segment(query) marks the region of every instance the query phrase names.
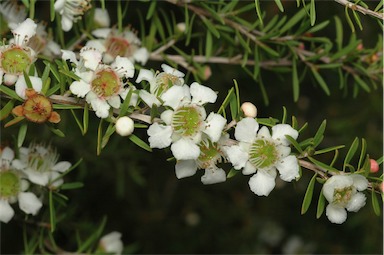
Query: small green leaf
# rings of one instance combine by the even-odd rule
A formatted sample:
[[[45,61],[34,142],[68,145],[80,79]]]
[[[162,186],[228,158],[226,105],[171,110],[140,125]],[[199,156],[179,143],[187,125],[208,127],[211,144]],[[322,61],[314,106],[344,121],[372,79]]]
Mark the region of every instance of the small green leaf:
[[[355,153],[359,145],[359,139],[356,137],[353,142],[346,155],[343,166],[343,171],[345,171],[346,165],[349,164]]]
[[[334,17],[335,19],[336,37],[336,41],[335,39],[338,49],[338,50],[342,49],[343,43],[343,28],[342,23],[339,17],[337,16]]]
[[[311,0],[310,5],[310,18],[311,26],[313,26],[315,24],[316,18],[315,1],[315,0]]]
[[[355,21],[358,25],[361,31],[362,30],[363,30],[362,24],[361,23],[360,18],[358,14],[355,10],[352,10],[352,11]]]
[[[19,148],[22,147],[24,141],[27,133],[27,129],[28,127],[27,123],[24,123],[20,126],[17,139],[17,144]]]
[[[330,22],[329,20],[326,20],[315,26],[314,26],[305,33],[314,33],[321,30],[327,26]]]
[[[230,168],[232,169],[228,172],[227,177],[228,179],[233,177],[239,173],[239,170],[234,169],[236,168]]]
[[[255,0],[255,5],[256,13],[261,24],[263,27],[263,19],[260,7],[260,0]]]
[[[274,0],[276,4],[281,12],[284,12],[284,10],[283,6],[281,2],[281,0]]]
[[[54,232],[56,227],[56,216],[55,209],[53,201],[53,192],[51,189],[49,192],[49,204],[50,220],[50,227],[51,232]]]
[[[331,166],[326,164],[311,157],[308,157],[309,160],[316,165],[321,168],[327,171],[335,172],[339,172],[340,171],[336,169]]]
[[[317,173],[311,178],[311,179],[307,188],[302,205],[301,212],[301,214],[305,214],[309,207],[311,203],[313,194],[314,186],[316,181]]]
[[[330,95],[330,91],[327,84],[326,83],[319,73],[315,67],[312,67],[310,68],[315,79],[316,79],[320,86],[328,96]]]
[[[78,189],[83,187],[84,185],[83,183],[79,182],[73,182],[71,183],[65,183],[59,187],[61,188],[59,189],[65,190]]]
[[[315,155],[323,154],[329,152],[337,150],[345,147],[345,145],[338,145],[340,146],[335,146],[331,147],[316,151],[314,154]]]
[[[205,51],[205,55],[207,59],[211,57],[212,53],[213,42],[212,41],[212,35],[210,31],[208,29],[206,32],[206,38]]]
[[[14,106],[14,104],[15,100],[13,99],[9,101],[8,101],[6,105],[0,110],[0,120],[4,120],[11,112]]]
[[[87,133],[89,124],[89,107],[87,103],[86,102],[84,106],[83,119],[83,127],[82,134],[85,135]]]
[[[313,147],[317,147],[322,141],[324,136],[323,136],[326,126],[326,120],[324,120],[317,131],[313,139]]]
[[[345,9],[345,15],[347,22],[351,29],[352,33],[356,32],[355,31],[354,25],[350,17],[349,12],[348,10],[350,9],[346,6]]]
[[[211,33],[217,38],[220,38],[220,33],[216,28],[213,23],[208,20],[208,19],[203,16],[201,18],[203,22]]]
[[[364,159],[366,156],[366,152],[367,144],[365,139],[363,138],[362,137],[361,146],[361,151],[358,164],[358,168],[357,168],[358,170],[362,168],[361,167],[363,163]]]
[[[282,34],[289,30],[291,28],[301,20],[305,17],[306,13],[306,12],[305,8],[303,8],[298,12],[287,22],[285,24],[280,30],[279,33]]]
[[[101,119],[99,123],[97,134],[97,155],[100,155],[102,147],[102,127],[103,119]]]
[[[292,63],[292,76],[293,92],[293,96],[294,102],[297,102],[299,97],[300,91],[299,81],[298,77],[297,68],[296,58],[294,57],[293,56]]]
[[[285,135],[286,139],[294,146],[299,153],[302,153],[303,151],[302,149],[296,140],[292,137],[288,135]]]
[[[371,194],[372,205],[374,212],[377,216],[380,216],[381,212],[381,209],[375,192],[374,189],[372,189]]]
[[[151,1],[151,3],[148,10],[146,17],[146,20],[152,19],[151,18],[155,12],[156,11],[156,7],[157,1]]]
[[[357,75],[353,75],[353,77],[358,85],[360,85],[360,87],[364,90],[369,93],[370,91],[371,93],[371,90],[369,86]]]
[[[152,152],[152,150],[148,144],[135,135],[133,134],[132,133],[129,137],[130,140],[137,145],[142,148],[150,152]]]
[[[19,101],[24,101],[23,99],[19,97],[13,89],[11,89],[8,87],[4,85],[0,85],[0,92],[2,92],[7,95],[13,99],[15,99]]]
[[[325,205],[325,201],[326,201],[324,196],[323,194],[323,190],[321,190],[318,201],[316,216],[317,219],[319,219],[323,213],[324,211]]]
[[[98,242],[99,239],[105,227],[107,220],[106,216],[105,218],[104,216],[98,228],[93,233],[88,239],[81,243],[81,245],[76,252],[76,254],[78,254],[82,253],[90,247],[93,245],[91,244]]]
[[[52,132],[56,135],[60,137],[65,137],[65,134],[59,129],[57,129],[51,126],[49,126],[49,128],[51,131]]]

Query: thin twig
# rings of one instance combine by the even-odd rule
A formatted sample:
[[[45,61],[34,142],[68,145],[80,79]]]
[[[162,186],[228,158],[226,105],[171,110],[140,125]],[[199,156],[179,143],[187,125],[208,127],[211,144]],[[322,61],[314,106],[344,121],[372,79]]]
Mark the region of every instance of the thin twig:
[[[352,3],[347,0],[334,0],[334,1],[351,9],[359,12],[365,15],[368,15],[384,20],[384,14],[382,13],[376,12],[369,9],[363,7],[359,5]]]

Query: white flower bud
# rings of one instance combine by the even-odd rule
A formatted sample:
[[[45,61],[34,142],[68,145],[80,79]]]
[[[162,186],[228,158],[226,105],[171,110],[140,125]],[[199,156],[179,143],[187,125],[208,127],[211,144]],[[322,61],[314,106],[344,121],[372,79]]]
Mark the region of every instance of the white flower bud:
[[[107,10],[105,8],[104,10],[101,8],[95,8],[94,20],[100,27],[104,27],[108,28],[110,25],[110,18]]]
[[[257,115],[257,109],[255,105],[249,102],[244,102],[241,106],[242,111],[243,111],[245,116],[248,117],[255,118]]]
[[[126,116],[125,116],[118,119],[115,126],[116,126],[116,131],[119,135],[123,136],[127,136],[133,133],[134,129],[134,123],[132,119]]]
[[[177,29],[181,32],[185,32],[186,28],[186,24],[183,22],[181,23],[179,23],[176,25]]]

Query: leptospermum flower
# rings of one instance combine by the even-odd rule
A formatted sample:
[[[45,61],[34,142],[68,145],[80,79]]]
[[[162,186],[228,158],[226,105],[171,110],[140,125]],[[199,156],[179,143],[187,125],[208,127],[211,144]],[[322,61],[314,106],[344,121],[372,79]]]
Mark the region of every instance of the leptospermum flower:
[[[103,60],[104,63],[110,63],[118,56],[127,58],[133,62],[138,62],[144,65],[147,61],[149,57],[149,52],[145,47],[141,47],[141,42],[137,35],[135,31],[129,27],[127,27],[120,33],[117,29],[113,28],[105,28],[97,29],[92,32],[93,35],[101,39],[91,40],[86,43],[86,46],[89,47],[95,48],[104,53]]]
[[[36,34],[36,28],[37,26],[34,21],[28,18],[17,26],[12,32],[14,36],[14,42],[8,45],[0,46],[0,85],[3,81],[3,74],[4,76],[4,83],[9,86],[15,84],[19,76],[23,74],[23,70],[28,72],[29,67],[36,59],[36,55],[35,51],[31,48],[27,46],[28,41]]]
[[[204,169],[205,171],[204,175],[200,178],[203,184],[212,184],[226,181],[226,175],[225,171],[217,166],[217,164],[222,162],[225,155],[222,149],[222,146],[229,137],[228,135],[223,135],[218,142],[214,143],[207,138],[203,139],[198,145],[200,149],[200,154],[196,160],[178,160],[175,167],[176,176],[179,179],[187,177],[192,176],[196,173],[198,169]]]
[[[368,185],[368,181],[364,176],[357,174],[353,174],[349,175],[335,175],[329,178],[324,185],[322,190],[325,197],[329,203],[326,208],[326,214],[329,220],[333,223],[340,224],[344,222],[347,218],[347,211],[356,212],[360,210],[366,203],[366,196],[361,192],[357,192],[367,189]]]
[[[133,77],[134,73],[134,66],[128,58],[117,56],[115,60],[111,65],[107,65],[100,63],[101,57],[101,53],[95,49],[89,48],[83,48],[80,52],[80,61],[77,61],[73,52],[63,51],[63,59],[68,59],[77,65],[75,72],[81,79],[81,80],[73,82],[70,86],[71,92],[79,97],[85,97],[86,101],[90,104],[95,111],[97,116],[101,118],[105,118],[109,116],[109,111],[111,106],[117,109],[121,106],[121,101],[120,97],[124,100],[130,90],[137,90],[134,86],[125,89],[124,79]],[[137,94],[132,94],[130,104],[136,104],[137,100]]]
[[[52,39],[51,35],[46,32],[46,25],[42,22],[41,22],[37,24],[36,34],[29,40],[28,45],[30,47],[37,53],[35,54],[41,54],[47,57],[52,58],[58,57],[61,56],[61,47],[54,41]]]
[[[250,189],[256,194],[260,196],[268,196],[275,186],[275,180],[277,173],[276,168],[280,174],[280,178],[284,181],[290,182],[299,176],[299,166],[296,156],[289,155],[291,150],[289,146],[289,142],[284,135],[288,135],[295,139],[298,137],[298,132],[287,124],[279,124],[272,127],[272,137],[267,127],[262,127],[259,131],[259,125],[255,119],[248,117],[238,122],[235,131],[235,137],[239,144],[228,147],[225,150],[229,160],[237,170],[242,169],[243,174],[254,174],[249,181]]]
[[[54,4],[54,8],[56,12],[58,12],[61,16],[61,24],[63,31],[69,31],[72,27],[74,22],[75,23],[81,19],[85,12],[91,8],[91,0],[56,0]]]
[[[184,74],[176,69],[164,64],[161,65],[163,72],[159,72],[153,73],[152,71],[145,69],[141,69],[136,80],[136,83],[140,83],[142,81],[148,81],[150,86],[149,91],[144,90],[140,90],[139,95],[142,100],[150,107],[154,105],[160,106],[161,104],[159,99],[163,93],[173,86],[184,86]]]
[[[196,160],[200,154],[200,147],[197,145],[201,142],[203,133],[208,136],[212,142],[216,142],[220,139],[222,131],[226,123],[226,119],[220,115],[212,112],[206,118],[206,112],[203,105],[209,102],[214,103],[217,98],[217,94],[211,89],[196,82],[191,84],[190,89],[187,85],[181,86],[173,86],[160,97],[164,102],[163,106],[170,106],[173,110],[165,110],[160,116],[165,124],[153,123],[147,131],[151,148],[164,148],[170,146],[172,142],[171,150],[176,160]]]
[[[28,214],[36,215],[42,206],[42,202],[38,199],[34,193],[25,191],[28,189],[29,183],[25,179],[23,173],[13,167],[13,163],[15,155],[12,149],[5,147],[0,152],[0,217],[0,221],[6,223],[10,221],[15,214],[14,209],[9,205],[18,201],[21,210]]]
[[[69,161],[62,161],[58,162],[59,155],[57,153],[51,146],[45,146],[40,144],[36,144],[32,143],[28,148],[22,146],[19,151],[20,153],[19,159],[14,160],[13,165],[16,168],[23,171],[31,182],[43,186],[58,187],[63,183],[63,179],[59,178],[61,174],[68,170],[72,165]]]
[[[123,249],[123,241],[122,243],[121,238],[122,234],[120,232],[114,231],[102,237],[99,242],[99,249],[106,253],[119,255],[122,253]]]

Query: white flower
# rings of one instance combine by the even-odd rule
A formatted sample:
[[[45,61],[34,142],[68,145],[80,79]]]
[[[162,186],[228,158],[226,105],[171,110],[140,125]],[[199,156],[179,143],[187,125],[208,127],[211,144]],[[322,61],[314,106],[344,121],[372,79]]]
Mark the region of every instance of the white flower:
[[[218,163],[221,163],[224,156],[224,154],[221,148],[222,144],[227,140],[228,140],[228,136],[222,136],[220,140],[216,143],[212,143],[209,139],[204,139],[198,144],[200,151],[200,153],[197,159],[182,160],[178,160],[175,167],[176,176],[179,179],[187,177],[192,176],[197,172],[197,169],[205,169],[205,174],[201,178],[202,184],[212,184],[226,181],[226,175],[225,171],[217,166]]]
[[[272,127],[272,137],[267,127],[262,127],[259,131],[259,125],[255,119],[248,117],[238,122],[235,131],[235,138],[239,141],[239,145],[234,145],[226,148],[225,151],[229,160],[233,165],[235,169],[243,169],[243,174],[254,174],[249,181],[250,189],[256,194],[260,196],[268,196],[275,186],[275,179],[277,174],[276,169],[279,171],[280,177],[283,181],[290,182],[299,176],[299,166],[296,157],[290,154],[289,142],[284,135],[289,135],[296,140],[299,133],[290,126],[286,124],[279,124]]]
[[[125,57],[133,62],[138,62],[144,65],[147,61],[149,57],[149,53],[147,49],[141,46],[141,41],[137,36],[135,31],[129,27],[127,27],[120,33],[117,29],[113,28],[103,28],[94,30],[92,34],[96,37],[101,39],[91,40],[86,43],[86,46],[95,48],[104,53],[103,62],[106,63],[110,63],[118,56]]]
[[[13,166],[18,169],[23,171],[31,182],[43,186],[47,186],[56,187],[60,186],[63,182],[62,178],[58,178],[61,174],[68,170],[71,166],[71,163],[67,161],[62,161],[58,162],[58,154],[50,146],[46,147],[42,145],[36,144],[31,144],[28,149],[24,147],[20,148],[20,159],[13,160]]]
[[[27,45],[29,41],[36,33],[36,28],[37,26],[34,21],[28,18],[13,29],[12,32],[14,36],[13,42],[8,45],[0,46],[0,85],[3,81],[3,74],[4,76],[4,83],[9,86],[15,84],[19,76],[23,75],[23,71],[28,72],[30,66],[36,59],[36,54],[33,49],[28,46]]]
[[[152,71],[145,69],[141,69],[136,80],[136,83],[139,83],[144,80],[149,82],[150,85],[149,92],[145,90],[140,90],[139,96],[150,108],[155,104],[160,107],[161,103],[159,99],[163,93],[173,86],[184,86],[184,73],[181,72],[165,64],[161,65],[163,72],[159,72],[153,73]]]
[[[326,209],[326,214],[329,220],[333,223],[340,224],[344,222],[347,218],[347,214],[346,210],[352,212],[356,212],[365,205],[366,201],[366,196],[361,192],[357,192],[367,189],[368,185],[368,181],[364,176],[356,174],[349,175],[335,175],[329,178],[326,182],[323,187],[323,194],[329,203]]]
[[[174,156],[178,160],[196,160],[200,154],[200,149],[198,145],[202,138],[203,133],[208,136],[212,142],[216,142],[220,139],[221,133],[226,123],[226,119],[218,114],[212,113],[207,117],[203,105],[208,102],[213,103],[216,101],[217,95],[212,89],[194,82],[189,89],[187,85],[181,86],[173,86],[161,96],[165,106],[173,107],[173,110],[167,110],[161,114],[161,118],[166,125],[156,123],[152,124],[148,130],[149,140],[151,148],[163,148],[168,147],[172,142],[171,150]]]
[[[108,10],[106,9],[99,8],[95,8],[94,13],[94,22],[101,27],[103,27],[105,28],[110,26],[110,17],[108,13]]]
[[[126,116],[123,116],[118,119],[115,126],[116,127],[116,131],[119,135],[123,136],[127,136],[133,133],[134,127],[134,123],[132,119]]]
[[[63,31],[68,31],[72,28],[73,24],[74,23],[81,19],[83,14],[89,9],[91,8],[90,0],[56,0],[54,4],[55,11],[59,13],[61,16],[61,24]]]
[[[101,118],[105,118],[109,116],[110,107],[117,109],[121,107],[121,99],[125,99],[130,90],[137,90],[134,86],[127,88],[123,87],[125,86],[124,79],[134,77],[134,67],[130,60],[124,57],[117,56],[115,60],[111,65],[107,65],[100,63],[102,54],[99,51],[91,48],[83,48],[80,53],[80,60],[78,61],[74,53],[69,51],[63,51],[63,59],[67,60],[67,59],[76,64],[75,74],[77,74],[82,80],[74,81],[70,86],[71,92],[79,97],[85,97],[87,102],[91,105],[97,116]],[[135,105],[137,101],[137,94],[133,94],[129,105]]]
[[[23,99],[26,99],[25,90],[28,88],[24,76],[20,76],[15,85],[15,90],[18,96],[19,96]],[[29,78],[31,82],[33,88],[36,92],[40,93],[42,88],[42,82],[41,78],[32,76],[29,76]]]
[[[121,240],[121,236],[122,236],[120,232],[115,231],[103,236],[100,240],[99,245],[102,250],[107,253],[118,254],[118,255],[122,253],[123,249],[123,243]]]
[[[0,12],[2,15],[4,19],[8,24],[9,29],[15,29],[20,22],[24,21],[27,17],[27,13],[26,9],[23,5],[19,5],[18,6],[17,1],[5,1],[2,3],[0,3]]]
[[[35,54],[41,54],[47,57],[51,58],[55,58],[60,56],[61,54],[61,46],[52,40],[52,36],[46,32],[46,27],[45,23],[41,22],[37,24],[36,34],[29,40],[28,45],[31,48],[37,53]]]
[[[28,188],[28,182],[24,178],[24,176],[22,172],[14,168],[13,164],[15,160],[14,158],[15,154],[9,147],[5,147],[4,149],[0,151],[0,158],[1,162],[0,169],[0,221],[6,223],[11,220],[15,213],[13,209],[10,204],[14,203],[18,201],[19,206],[21,210],[28,214],[36,215],[42,206],[42,202],[31,192],[25,192]]]

